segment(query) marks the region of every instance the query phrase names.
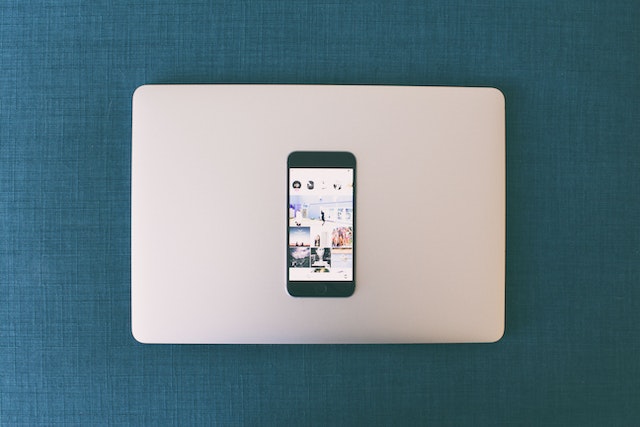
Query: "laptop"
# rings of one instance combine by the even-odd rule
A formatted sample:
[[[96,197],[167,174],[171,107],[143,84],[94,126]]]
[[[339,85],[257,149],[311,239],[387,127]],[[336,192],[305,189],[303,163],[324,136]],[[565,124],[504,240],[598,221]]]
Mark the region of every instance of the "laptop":
[[[131,287],[132,334],[141,343],[444,343],[495,342],[503,336],[505,319],[505,99],[499,90],[490,88],[322,85],[143,85],[134,92],[132,112]],[[323,223],[329,222],[333,230],[354,231],[353,274],[356,288],[349,297],[293,296],[287,291],[287,247],[290,243],[287,217],[304,220],[313,210],[289,204],[287,159],[292,152],[350,152],[356,160],[355,221],[348,227],[335,225],[351,213],[339,208],[323,211]],[[340,252],[330,244],[320,257],[324,271],[333,269],[329,255]],[[309,252],[314,254],[312,237]]]

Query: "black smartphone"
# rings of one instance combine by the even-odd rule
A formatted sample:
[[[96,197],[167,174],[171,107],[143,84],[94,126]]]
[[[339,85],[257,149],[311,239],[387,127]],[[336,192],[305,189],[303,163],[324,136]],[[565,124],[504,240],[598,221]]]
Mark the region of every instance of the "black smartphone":
[[[347,297],[353,295],[355,288],[355,259],[356,237],[355,229],[356,207],[356,158],[351,152],[295,151],[288,156],[287,191],[288,206],[287,225],[287,289],[290,295],[298,297]]]

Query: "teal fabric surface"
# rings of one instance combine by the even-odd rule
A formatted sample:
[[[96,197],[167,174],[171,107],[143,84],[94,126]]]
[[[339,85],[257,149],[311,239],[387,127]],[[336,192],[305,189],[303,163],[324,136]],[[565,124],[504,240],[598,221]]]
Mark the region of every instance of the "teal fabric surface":
[[[0,425],[27,424],[416,425],[634,425],[640,420],[640,47],[640,4],[636,1],[355,1],[275,1],[177,2],[165,0],[144,3],[4,0],[0,5]],[[497,86],[507,98],[507,330],[501,342],[490,345],[272,346],[178,346],[137,344],[130,334],[130,170],[131,94],[142,83],[321,83]]]

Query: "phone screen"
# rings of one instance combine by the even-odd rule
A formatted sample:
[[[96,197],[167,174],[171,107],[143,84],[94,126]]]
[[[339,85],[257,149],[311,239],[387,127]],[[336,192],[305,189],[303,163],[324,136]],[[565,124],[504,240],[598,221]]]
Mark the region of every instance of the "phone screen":
[[[289,168],[289,250],[288,257],[290,281],[353,281],[353,275],[354,211],[353,168]]]

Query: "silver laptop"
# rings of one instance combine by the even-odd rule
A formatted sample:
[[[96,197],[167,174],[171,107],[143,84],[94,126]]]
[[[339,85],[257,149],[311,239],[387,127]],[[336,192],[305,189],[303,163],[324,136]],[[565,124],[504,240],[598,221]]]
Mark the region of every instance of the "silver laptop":
[[[132,333],[142,343],[408,343],[495,342],[504,335],[505,243],[505,107],[503,93],[493,88],[285,85],[148,85],[138,88],[133,97],[132,154]],[[291,152],[349,152],[357,163],[352,208],[328,208],[314,215],[312,208],[290,204],[287,160]],[[292,296],[286,287],[291,267],[302,279],[326,272],[348,271],[355,285],[352,295],[338,297],[322,295]],[[292,221],[303,228],[304,221],[318,226],[328,227],[326,252],[314,248],[321,238],[301,239],[301,248],[289,249]],[[314,270],[306,260],[292,264],[287,254],[316,257],[321,266]]]

